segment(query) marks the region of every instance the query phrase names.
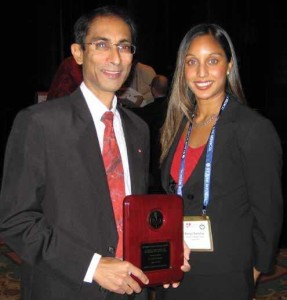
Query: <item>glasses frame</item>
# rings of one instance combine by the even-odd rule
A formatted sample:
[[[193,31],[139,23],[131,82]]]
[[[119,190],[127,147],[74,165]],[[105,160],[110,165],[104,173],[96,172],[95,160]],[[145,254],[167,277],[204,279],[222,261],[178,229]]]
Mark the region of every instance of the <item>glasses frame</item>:
[[[111,46],[116,46],[119,52],[119,53],[124,54],[129,54],[134,55],[136,51],[136,46],[132,44],[127,44],[131,47],[131,51],[130,53],[124,52],[123,53],[121,48],[120,47],[125,43],[118,43],[120,44],[114,43],[112,43],[108,41],[91,41],[93,42],[83,43],[83,45],[87,44],[88,45],[93,45],[95,50],[95,51],[104,52],[110,51],[112,48]],[[110,46],[111,47],[104,49],[97,49],[96,46],[97,43],[101,43],[99,42],[104,42],[109,44]]]

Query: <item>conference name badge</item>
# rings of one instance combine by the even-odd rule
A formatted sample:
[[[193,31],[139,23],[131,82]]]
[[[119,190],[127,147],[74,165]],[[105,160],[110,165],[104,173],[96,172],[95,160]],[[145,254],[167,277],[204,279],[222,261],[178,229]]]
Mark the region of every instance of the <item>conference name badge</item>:
[[[208,216],[185,216],[184,219],[183,224],[184,240],[187,245],[192,251],[211,252],[213,251],[213,241],[212,236],[211,225],[210,220]]]

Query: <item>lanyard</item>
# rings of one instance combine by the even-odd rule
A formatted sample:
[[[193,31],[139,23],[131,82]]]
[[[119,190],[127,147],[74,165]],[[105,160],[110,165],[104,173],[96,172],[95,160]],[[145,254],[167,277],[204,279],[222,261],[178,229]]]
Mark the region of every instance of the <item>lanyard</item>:
[[[181,196],[182,196],[182,192],[183,186],[184,177],[185,163],[187,150],[192,127],[192,123],[190,123],[186,137],[186,138],[183,151],[181,158],[181,162],[180,166],[178,183],[177,188],[177,194]]]
[[[202,211],[205,216],[206,210],[209,203],[210,193],[210,183],[212,164],[214,145],[216,131],[216,127],[217,121],[212,128],[208,141],[206,157],[205,165],[204,178],[204,190],[203,209]],[[177,190],[178,195],[182,196],[183,183],[184,179],[184,175],[186,155],[188,147],[189,141],[190,136],[192,128],[192,123],[190,123],[186,137],[183,152],[181,157],[181,161],[179,175]],[[227,95],[221,107],[217,120],[218,120],[222,112],[225,108],[229,100],[229,96]]]

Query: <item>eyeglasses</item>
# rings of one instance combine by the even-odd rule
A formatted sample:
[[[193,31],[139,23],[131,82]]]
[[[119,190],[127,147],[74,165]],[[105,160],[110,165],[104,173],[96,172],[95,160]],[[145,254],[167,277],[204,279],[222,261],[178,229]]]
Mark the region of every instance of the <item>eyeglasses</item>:
[[[101,52],[107,52],[111,50],[112,48],[112,46],[116,46],[118,49],[119,53],[126,54],[131,54],[131,55],[135,54],[136,50],[136,46],[133,45],[129,43],[124,42],[118,44],[112,43],[109,41],[94,41],[89,43],[85,43],[83,44],[93,45],[96,51]]]

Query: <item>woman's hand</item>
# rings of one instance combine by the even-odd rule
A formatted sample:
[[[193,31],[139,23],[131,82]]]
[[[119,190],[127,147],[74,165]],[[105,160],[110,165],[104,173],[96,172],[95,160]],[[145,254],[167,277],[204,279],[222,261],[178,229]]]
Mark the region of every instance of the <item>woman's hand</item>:
[[[189,262],[189,258],[191,250],[190,249],[184,241],[184,246],[183,244],[184,250],[184,259],[182,267],[181,265],[181,269],[183,272],[187,272],[190,271],[190,267],[191,269]],[[173,288],[177,288],[180,284],[180,282],[176,282],[171,284]],[[163,287],[165,288],[167,288],[171,285],[169,284],[164,284]]]

